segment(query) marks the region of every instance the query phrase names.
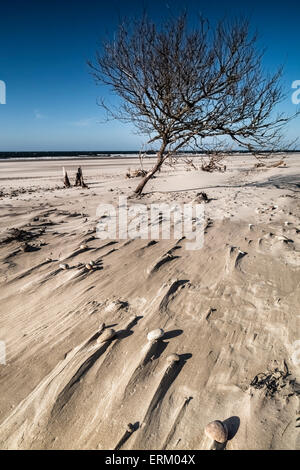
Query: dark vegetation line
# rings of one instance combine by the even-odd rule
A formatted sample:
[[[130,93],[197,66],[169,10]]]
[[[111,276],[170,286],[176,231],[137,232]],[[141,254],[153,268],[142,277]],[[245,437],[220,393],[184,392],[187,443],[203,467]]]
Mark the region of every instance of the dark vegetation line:
[[[35,151],[37,152],[28,151],[4,152],[0,151],[0,159],[25,158],[29,158],[58,157],[72,157],[77,158],[90,157],[96,158],[119,157],[122,155],[134,155],[139,154],[140,150],[120,151],[83,151]],[[246,154],[250,153],[246,150],[233,150],[229,152],[224,151],[224,153],[233,154]],[[190,151],[182,151],[177,154],[187,154],[191,155],[194,154],[196,155],[200,153],[192,150]],[[286,150],[285,149],[278,151],[285,153],[300,153],[300,149],[298,150]],[[149,156],[156,155],[156,150],[144,152]],[[274,153],[274,151],[270,150],[264,150],[264,153]],[[202,150],[201,154],[205,154],[206,152]]]

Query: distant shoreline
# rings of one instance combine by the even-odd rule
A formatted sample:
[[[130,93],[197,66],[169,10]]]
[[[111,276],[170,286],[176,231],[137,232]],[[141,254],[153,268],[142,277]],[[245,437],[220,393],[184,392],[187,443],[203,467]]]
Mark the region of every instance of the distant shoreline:
[[[81,160],[95,160],[129,158],[138,158],[139,154],[139,151],[125,151],[119,152],[115,151],[107,152],[80,152],[74,151],[58,152],[48,152],[43,151],[39,152],[0,152],[0,161],[37,161],[68,160],[72,161]],[[230,152],[223,152],[229,155],[250,155],[249,151],[233,150]],[[207,152],[185,151],[186,152],[179,152],[184,155],[187,154],[193,156],[205,155]],[[300,150],[289,151],[281,150],[273,154],[293,154],[300,153]],[[156,151],[148,151],[145,156],[147,158],[152,158],[156,156]],[[263,153],[274,153],[270,151],[266,151]]]

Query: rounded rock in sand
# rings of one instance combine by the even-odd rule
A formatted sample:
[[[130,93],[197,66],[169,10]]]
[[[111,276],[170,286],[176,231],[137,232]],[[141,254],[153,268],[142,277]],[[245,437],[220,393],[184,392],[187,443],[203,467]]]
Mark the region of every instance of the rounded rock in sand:
[[[164,333],[164,330],[160,328],[153,330],[148,333],[147,337],[148,341],[154,341],[163,337]]]
[[[94,266],[89,263],[88,263],[85,265],[86,269],[91,270],[95,269],[94,268]]]
[[[227,428],[225,424],[218,420],[215,420],[207,425],[205,428],[205,434],[213,440],[219,443],[225,443],[227,440],[228,436],[228,432]]]

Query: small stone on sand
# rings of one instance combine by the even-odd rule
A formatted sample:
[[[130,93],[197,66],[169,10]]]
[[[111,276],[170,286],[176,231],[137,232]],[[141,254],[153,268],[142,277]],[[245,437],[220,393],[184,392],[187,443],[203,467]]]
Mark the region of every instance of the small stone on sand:
[[[171,364],[171,363],[176,362],[178,362],[180,358],[179,357],[177,354],[173,353],[174,354],[170,354],[167,358],[167,362]]]
[[[67,264],[60,264],[59,267],[64,270],[65,270],[69,269],[69,265]]]

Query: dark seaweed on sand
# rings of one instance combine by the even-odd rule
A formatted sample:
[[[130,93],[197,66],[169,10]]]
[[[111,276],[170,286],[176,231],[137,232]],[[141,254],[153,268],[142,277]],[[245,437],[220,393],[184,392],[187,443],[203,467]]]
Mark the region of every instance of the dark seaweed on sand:
[[[265,389],[265,395],[268,397],[272,397],[286,387],[288,388],[286,396],[300,395],[300,387],[298,383],[296,383],[296,379],[290,379],[291,375],[288,369],[286,362],[284,360],[284,370],[280,370],[276,367],[273,371],[269,371],[266,373],[260,373],[255,376],[249,385],[257,389]]]

